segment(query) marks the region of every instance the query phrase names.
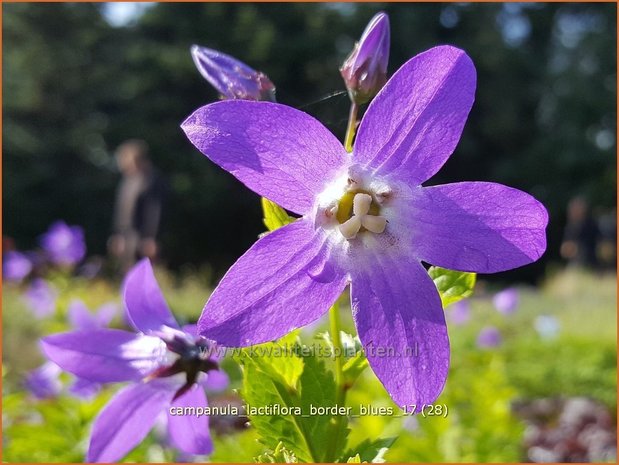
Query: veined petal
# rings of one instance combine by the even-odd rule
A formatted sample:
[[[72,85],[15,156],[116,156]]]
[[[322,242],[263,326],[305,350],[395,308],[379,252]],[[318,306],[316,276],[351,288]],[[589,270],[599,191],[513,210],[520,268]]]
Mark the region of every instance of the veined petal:
[[[315,320],[325,313],[344,289],[347,279],[331,255],[330,245],[326,241],[326,234],[322,229],[314,230],[313,225],[307,219],[300,219],[270,233],[256,242],[227,272],[207,302],[198,323],[200,334],[225,346],[234,347],[251,345],[274,340],[297,328]]]
[[[455,149],[473,102],[476,84],[476,72],[472,61],[462,50],[449,46],[439,46],[431,49],[414,57],[403,65],[391,78],[371,103],[360,125],[353,152],[353,158],[355,162],[368,167],[381,175],[391,175],[412,185],[419,185],[437,172]]]
[[[168,433],[172,443],[175,447],[188,454],[200,455],[209,454],[213,451],[213,445],[209,430],[209,419],[208,415],[176,414],[174,415],[168,412]],[[185,407],[198,408],[203,408],[208,406],[207,399],[203,388],[199,385],[195,385],[189,391],[177,399],[172,403],[172,407],[184,409]]]
[[[543,205],[530,195],[522,191],[499,184],[484,182],[463,182],[417,189],[418,195],[411,203],[410,226],[413,236],[413,253],[419,258],[431,264],[455,270],[484,273],[491,273],[512,269],[536,261],[546,250],[546,236],[545,229],[548,222],[548,214]]]
[[[123,458],[127,453],[143,440],[154,424],[158,417],[171,402],[174,395],[174,390],[169,389],[169,384],[156,381],[141,383],[128,386],[118,392],[96,418],[93,427],[90,444],[86,460],[88,462],[116,462]]]
[[[123,294],[128,317],[133,326],[139,331],[146,333],[156,332],[167,327],[180,329],[165,300],[154,275],[150,260],[144,258],[130,270],[125,279]]]
[[[182,123],[182,128],[192,143],[212,161],[231,173],[252,190],[295,213],[304,214],[311,209],[316,195],[322,191],[326,182],[332,179],[349,158],[341,144],[329,130],[311,116],[288,106],[267,102],[231,100],[206,105],[197,110]]]
[[[96,329],[56,334],[46,337],[42,341],[42,348],[47,357],[65,370],[87,380],[101,382],[115,382],[140,379],[157,368],[165,353],[165,345],[159,338],[134,334],[126,331],[111,329]]]
[[[352,275],[351,298],[353,314],[359,336],[372,369],[396,403],[401,406],[428,404],[434,402],[441,392],[447,376],[449,364],[449,341],[439,294],[433,282],[421,264],[376,255],[375,267]]]

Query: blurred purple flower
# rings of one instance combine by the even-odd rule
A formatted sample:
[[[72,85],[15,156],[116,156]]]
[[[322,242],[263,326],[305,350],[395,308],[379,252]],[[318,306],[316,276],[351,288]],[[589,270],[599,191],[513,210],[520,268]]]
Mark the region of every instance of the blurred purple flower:
[[[29,258],[24,254],[17,251],[9,251],[3,254],[3,279],[10,281],[19,282],[22,280],[31,272],[33,265]]]
[[[83,230],[80,226],[70,226],[62,221],[57,221],[51,225],[47,232],[41,237],[40,242],[42,247],[47,253],[50,259],[54,264],[61,265],[74,265],[84,258],[86,251]]]
[[[94,423],[89,450],[86,458],[88,462],[113,462],[122,458],[146,436],[155,423],[160,413],[168,412],[168,433],[173,444],[182,451],[191,454],[209,454],[212,450],[208,416],[176,415],[169,412],[170,407],[207,406],[204,389],[210,387],[221,388],[222,376],[210,376],[218,367],[214,344],[195,334],[195,327],[180,328],[169,309],[154,276],[150,262],[146,259],[140,262],[128,273],[124,286],[124,301],[130,321],[137,333],[113,329],[91,329],[53,335],[43,338],[43,347],[47,356],[65,370],[87,380],[104,383],[128,381],[133,382],[118,392],[100,413]]]
[[[534,327],[537,332],[541,338],[546,339],[553,339],[557,337],[560,331],[560,324],[558,320],[554,316],[546,315],[541,315],[535,318]]]
[[[264,73],[256,71],[240,61],[221,52],[193,44],[191,48],[191,55],[198,70],[205,79],[226,99],[258,100],[275,101],[275,86]]]
[[[41,278],[37,278],[32,281],[30,285],[23,295],[24,302],[37,318],[43,318],[49,316],[54,313],[58,296],[58,292],[54,286]]]
[[[470,303],[468,299],[464,299],[449,305],[447,313],[448,317],[452,323],[458,326],[465,325],[470,320],[471,314],[471,308]]]
[[[358,104],[366,103],[380,91],[387,81],[387,70],[390,42],[390,30],[389,19],[386,13],[380,12],[373,17],[362,34],[360,41],[356,43],[352,52],[341,67],[340,71],[350,95],[351,100]]]
[[[502,337],[500,331],[496,327],[492,326],[485,326],[479,333],[477,339],[477,346],[484,349],[495,348],[501,345],[502,341]]]
[[[514,288],[508,288],[496,294],[493,299],[493,304],[496,309],[501,313],[505,315],[513,314],[517,309],[519,305],[520,298],[518,290]]]
[[[28,373],[25,379],[25,386],[28,391],[38,399],[45,399],[55,397],[62,391],[62,384],[59,378],[60,374],[62,371],[59,366],[52,362],[48,361],[38,368]]]
[[[112,302],[104,304],[97,309],[95,313],[91,312],[85,304],[80,299],[74,299],[69,303],[68,312],[68,319],[72,327],[78,330],[86,330],[107,327],[119,312],[118,306]]]
[[[537,260],[545,252],[548,214],[542,204],[524,192],[495,183],[467,182],[426,187],[420,185],[436,173],[454,151],[474,99],[476,72],[471,59],[460,49],[441,45],[412,58],[397,71],[370,104],[360,124],[352,155],[323,125],[305,113],[286,106],[267,102],[225,101],[203,106],[181,124],[190,141],[204,154],[262,196],[303,217],[260,238],[226,273],[206,304],[198,324],[200,334],[226,346],[245,346],[274,340],[321,317],[351,282],[351,305],[359,337],[371,367],[398,405],[432,403],[443,389],[449,366],[449,341],[439,294],[421,261],[455,270],[488,273],[512,269]]]

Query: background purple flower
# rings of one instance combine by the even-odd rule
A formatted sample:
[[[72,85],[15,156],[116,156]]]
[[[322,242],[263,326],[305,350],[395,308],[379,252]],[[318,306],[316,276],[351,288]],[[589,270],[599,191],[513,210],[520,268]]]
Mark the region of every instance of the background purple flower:
[[[479,348],[486,349],[495,348],[501,345],[502,341],[502,337],[500,331],[496,327],[492,326],[486,326],[479,332],[476,343]]]
[[[33,265],[29,258],[24,254],[17,251],[9,251],[3,254],[3,280],[19,282],[22,280],[31,272]]]
[[[67,317],[72,327],[79,330],[86,330],[107,327],[119,312],[119,308],[115,303],[111,302],[104,304],[97,309],[94,313],[90,311],[83,301],[73,298],[69,304]]]
[[[412,58],[395,73],[370,104],[360,124],[352,155],[321,123],[303,112],[271,102],[225,101],[203,106],[181,124],[190,141],[205,155],[262,196],[299,215],[299,219],[260,238],[226,273],[206,304],[198,324],[200,334],[226,346],[245,346],[273,340],[324,315],[350,282],[352,314],[370,365],[397,405],[432,403],[442,391],[449,367],[449,342],[439,293],[421,262],[461,271],[491,273],[515,268],[535,261],[545,252],[548,215],[543,205],[522,191],[491,182],[468,182],[422,187],[444,164],[455,149],[474,99],[477,75],[473,63],[462,50],[441,45]],[[395,356],[384,357],[385,349]],[[418,349],[412,357],[410,347]]]
[[[50,361],[48,361],[38,368],[33,370],[27,374],[24,384],[27,390],[38,399],[45,399],[55,397],[60,394],[62,388],[62,384],[59,377],[62,371],[58,365]]]
[[[450,305],[447,310],[447,314],[448,318],[453,324],[458,325],[463,325],[469,322],[471,315],[471,310],[470,301],[467,299],[463,299]]]
[[[201,74],[224,98],[231,99],[258,100],[275,101],[275,86],[264,73],[256,71],[237,59],[218,51],[196,45],[192,45],[191,50],[191,55],[198,70]]]
[[[129,319],[137,333],[112,329],[86,329],[49,336],[43,340],[43,347],[47,356],[62,368],[85,380],[103,383],[129,381],[129,385],[120,390],[99,414],[94,423],[88,454],[86,460],[90,462],[112,462],[121,459],[146,436],[162,413],[168,412],[168,434],[175,447],[189,454],[209,454],[212,450],[208,416],[180,416],[169,413],[169,407],[207,406],[205,387],[221,388],[223,380],[211,376],[218,363],[211,357],[214,347],[203,337],[196,336],[191,327],[181,329],[171,313],[156,281],[149,261],[145,258],[128,273],[123,289],[124,301]]]
[[[508,288],[496,294],[493,298],[493,304],[496,309],[502,314],[507,315],[514,313],[517,309],[519,305],[520,298],[518,290],[514,288]]]
[[[58,296],[58,292],[53,285],[42,278],[36,278],[31,283],[23,295],[24,302],[37,318],[43,318],[49,316],[54,313]]]
[[[42,247],[47,253],[50,259],[54,264],[61,265],[73,265],[83,259],[86,253],[86,248],[84,238],[83,229],[78,226],[70,226],[62,221],[57,221],[51,225],[47,232],[41,237],[40,242]]]

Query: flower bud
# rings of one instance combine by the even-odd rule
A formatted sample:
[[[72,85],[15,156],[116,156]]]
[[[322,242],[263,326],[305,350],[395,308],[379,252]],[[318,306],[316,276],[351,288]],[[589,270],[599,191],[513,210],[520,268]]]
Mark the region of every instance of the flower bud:
[[[266,75],[251,68],[245,64],[226,54],[204,47],[193,45],[191,49],[191,55],[198,70],[207,81],[226,99],[260,100],[275,101],[275,87]]]
[[[387,67],[389,55],[390,37],[389,19],[386,13],[380,12],[374,16],[364,31],[359,42],[355,46],[353,50],[340,69],[351,99],[355,103],[360,104],[365,103],[375,96],[387,81]]]

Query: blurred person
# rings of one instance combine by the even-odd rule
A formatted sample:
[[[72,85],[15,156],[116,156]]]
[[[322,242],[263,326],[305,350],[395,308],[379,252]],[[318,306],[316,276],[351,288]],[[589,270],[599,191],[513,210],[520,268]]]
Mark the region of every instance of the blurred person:
[[[569,264],[593,268],[597,267],[596,249],[599,236],[599,229],[590,212],[589,206],[586,200],[582,197],[578,196],[570,200],[567,211],[567,223],[565,229],[560,251],[562,257],[567,260]]]
[[[617,215],[616,209],[602,210],[597,217],[597,222],[600,234],[600,238],[597,245],[597,258],[603,268],[609,270],[616,270],[616,247],[617,227],[616,223]]]
[[[148,145],[144,140],[132,139],[124,142],[118,147],[115,154],[117,165],[122,176],[117,189],[113,223],[113,233],[108,242],[108,248],[110,253],[119,260],[122,271],[126,271],[141,257],[147,257],[154,260],[159,254],[159,246],[157,242],[157,237],[160,227],[162,212],[166,191],[166,186],[163,178],[153,166],[148,153]]]

